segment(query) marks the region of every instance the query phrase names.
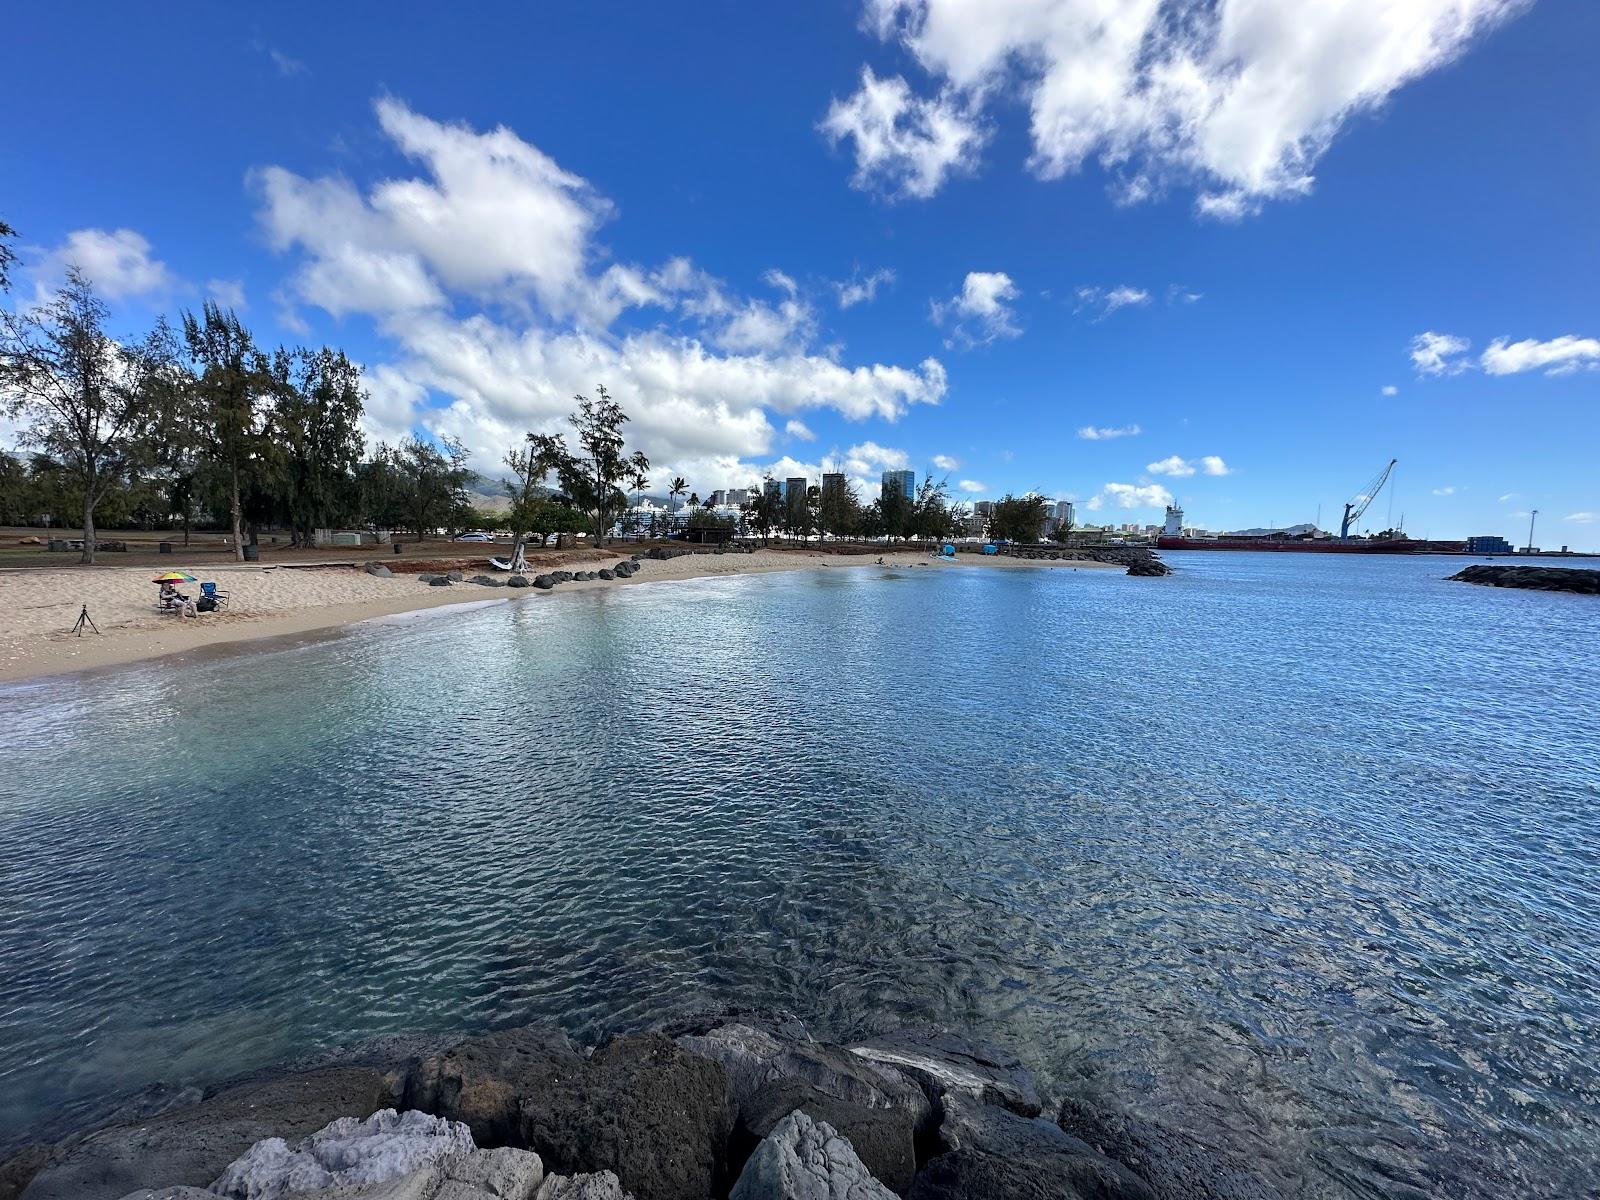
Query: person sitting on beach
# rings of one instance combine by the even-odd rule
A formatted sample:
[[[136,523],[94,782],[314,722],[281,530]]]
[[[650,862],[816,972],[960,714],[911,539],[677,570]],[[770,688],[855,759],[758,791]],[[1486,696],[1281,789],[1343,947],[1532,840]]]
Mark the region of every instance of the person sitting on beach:
[[[177,609],[182,617],[198,617],[198,611],[193,601],[186,595],[178,590],[176,586],[170,582],[162,582],[158,602],[163,609]]]

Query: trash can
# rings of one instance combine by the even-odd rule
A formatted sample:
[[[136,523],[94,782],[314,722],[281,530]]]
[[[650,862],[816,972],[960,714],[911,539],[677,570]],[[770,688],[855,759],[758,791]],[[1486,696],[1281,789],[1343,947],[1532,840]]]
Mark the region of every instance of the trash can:
[[[393,552],[397,555],[402,554],[402,545],[397,541],[393,543]]]
[[[248,544],[243,547],[243,560],[247,562],[255,562],[259,561],[259,546],[255,544]]]
[[[163,541],[158,544],[158,552],[161,554],[172,554],[174,551],[174,543]]]

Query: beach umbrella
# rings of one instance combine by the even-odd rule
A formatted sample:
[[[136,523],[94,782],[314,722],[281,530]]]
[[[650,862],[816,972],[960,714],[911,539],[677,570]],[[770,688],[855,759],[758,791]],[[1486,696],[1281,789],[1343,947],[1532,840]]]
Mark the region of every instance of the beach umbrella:
[[[194,582],[196,577],[181,571],[170,571],[155,577],[152,581],[156,583],[169,582],[180,582],[185,583]]]

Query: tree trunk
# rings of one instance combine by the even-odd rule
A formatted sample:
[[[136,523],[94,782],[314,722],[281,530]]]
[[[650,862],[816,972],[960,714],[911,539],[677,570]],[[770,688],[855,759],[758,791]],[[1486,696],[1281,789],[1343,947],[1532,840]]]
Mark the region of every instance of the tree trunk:
[[[243,527],[240,495],[239,474],[237,467],[231,467],[230,472],[230,510],[234,550],[236,561],[244,561]]]
[[[94,519],[95,498],[93,482],[85,488],[83,532],[83,549],[80,561],[84,564],[93,564],[95,560],[96,538]]]

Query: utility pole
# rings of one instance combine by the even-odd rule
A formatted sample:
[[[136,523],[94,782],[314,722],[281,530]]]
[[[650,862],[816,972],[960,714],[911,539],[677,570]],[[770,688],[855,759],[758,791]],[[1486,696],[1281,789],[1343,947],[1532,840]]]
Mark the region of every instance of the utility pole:
[[[1532,554],[1534,547],[1534,526],[1539,510],[1533,509],[1530,514],[1530,523],[1526,553]]]

